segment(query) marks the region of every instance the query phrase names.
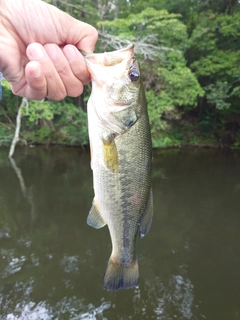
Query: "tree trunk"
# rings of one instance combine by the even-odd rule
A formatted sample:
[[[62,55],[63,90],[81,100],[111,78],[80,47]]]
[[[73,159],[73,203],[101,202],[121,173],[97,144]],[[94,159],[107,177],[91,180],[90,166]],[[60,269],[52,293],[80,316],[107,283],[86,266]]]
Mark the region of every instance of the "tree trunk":
[[[16,124],[15,135],[12,141],[9,154],[9,158],[11,158],[13,156],[15,149],[16,144],[19,140],[19,135],[21,124],[21,118],[22,114],[21,112],[23,107],[26,106],[24,107],[28,108],[28,100],[24,97],[23,96],[22,102],[18,110],[18,111],[16,119]]]

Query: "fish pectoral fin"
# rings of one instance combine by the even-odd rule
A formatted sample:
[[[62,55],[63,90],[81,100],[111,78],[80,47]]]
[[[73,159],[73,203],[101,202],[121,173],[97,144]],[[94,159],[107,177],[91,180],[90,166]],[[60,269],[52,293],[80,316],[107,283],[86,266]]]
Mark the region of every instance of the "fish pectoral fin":
[[[87,224],[93,227],[94,228],[99,229],[105,226],[106,224],[106,223],[101,215],[99,210],[94,200],[93,203],[93,204],[88,216],[87,220]]]
[[[119,164],[118,157],[118,153],[115,142],[114,138],[113,138],[106,140],[107,139],[102,139],[102,143],[104,159],[104,163],[107,168],[111,171],[113,172],[117,172],[118,170]]]
[[[152,223],[153,213],[153,201],[152,188],[150,191],[149,197],[148,204],[144,213],[140,221],[139,234],[140,238],[143,238],[147,234],[150,229]]]

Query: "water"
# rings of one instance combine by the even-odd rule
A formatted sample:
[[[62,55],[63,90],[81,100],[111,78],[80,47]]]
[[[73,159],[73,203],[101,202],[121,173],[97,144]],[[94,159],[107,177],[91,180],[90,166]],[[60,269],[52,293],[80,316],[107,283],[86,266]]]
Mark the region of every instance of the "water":
[[[89,165],[89,155],[78,149],[40,148],[18,149],[15,155],[15,163],[7,160],[7,150],[0,149],[0,319],[4,320],[97,319],[150,319],[171,320],[192,319],[225,320],[240,319],[240,156],[239,152],[209,150],[193,151],[186,150],[160,151],[154,153],[153,184],[155,214],[152,228],[146,238],[137,240],[137,248],[141,279],[139,288],[110,293],[102,290],[101,283],[111,249],[111,244],[107,228],[96,230],[86,225],[86,218],[92,202],[92,175]]]

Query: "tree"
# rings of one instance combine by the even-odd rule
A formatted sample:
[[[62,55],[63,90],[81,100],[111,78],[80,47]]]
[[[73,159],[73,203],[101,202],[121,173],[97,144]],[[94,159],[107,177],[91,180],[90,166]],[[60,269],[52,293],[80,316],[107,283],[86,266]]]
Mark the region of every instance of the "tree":
[[[230,15],[224,13],[218,14],[211,11],[200,13],[198,24],[191,35],[190,42],[190,47],[187,56],[192,70],[197,76],[206,93],[204,103],[200,104],[198,109],[202,119],[206,114],[211,115],[209,121],[212,125],[212,129],[216,131],[219,139],[224,139],[225,142],[234,142],[234,136],[226,134],[228,130],[232,131],[239,132],[239,126],[240,110],[239,106],[240,88],[240,74],[239,69],[240,47],[239,39],[240,33],[239,21],[240,17],[240,12],[236,12]]]

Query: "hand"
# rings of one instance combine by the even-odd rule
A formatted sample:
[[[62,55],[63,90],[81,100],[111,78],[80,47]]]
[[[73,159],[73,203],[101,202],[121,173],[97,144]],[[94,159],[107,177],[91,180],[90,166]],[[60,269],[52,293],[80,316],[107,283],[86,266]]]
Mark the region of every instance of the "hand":
[[[83,57],[79,51],[93,52],[95,44],[97,40],[97,33],[96,29],[89,25],[75,19],[53,6],[39,0],[0,0],[0,70],[5,78],[11,83],[13,93],[23,96],[29,99],[41,99],[45,97],[55,100],[63,100],[67,95],[75,97],[81,94],[83,90],[83,85],[90,81],[90,76],[87,70]]]

